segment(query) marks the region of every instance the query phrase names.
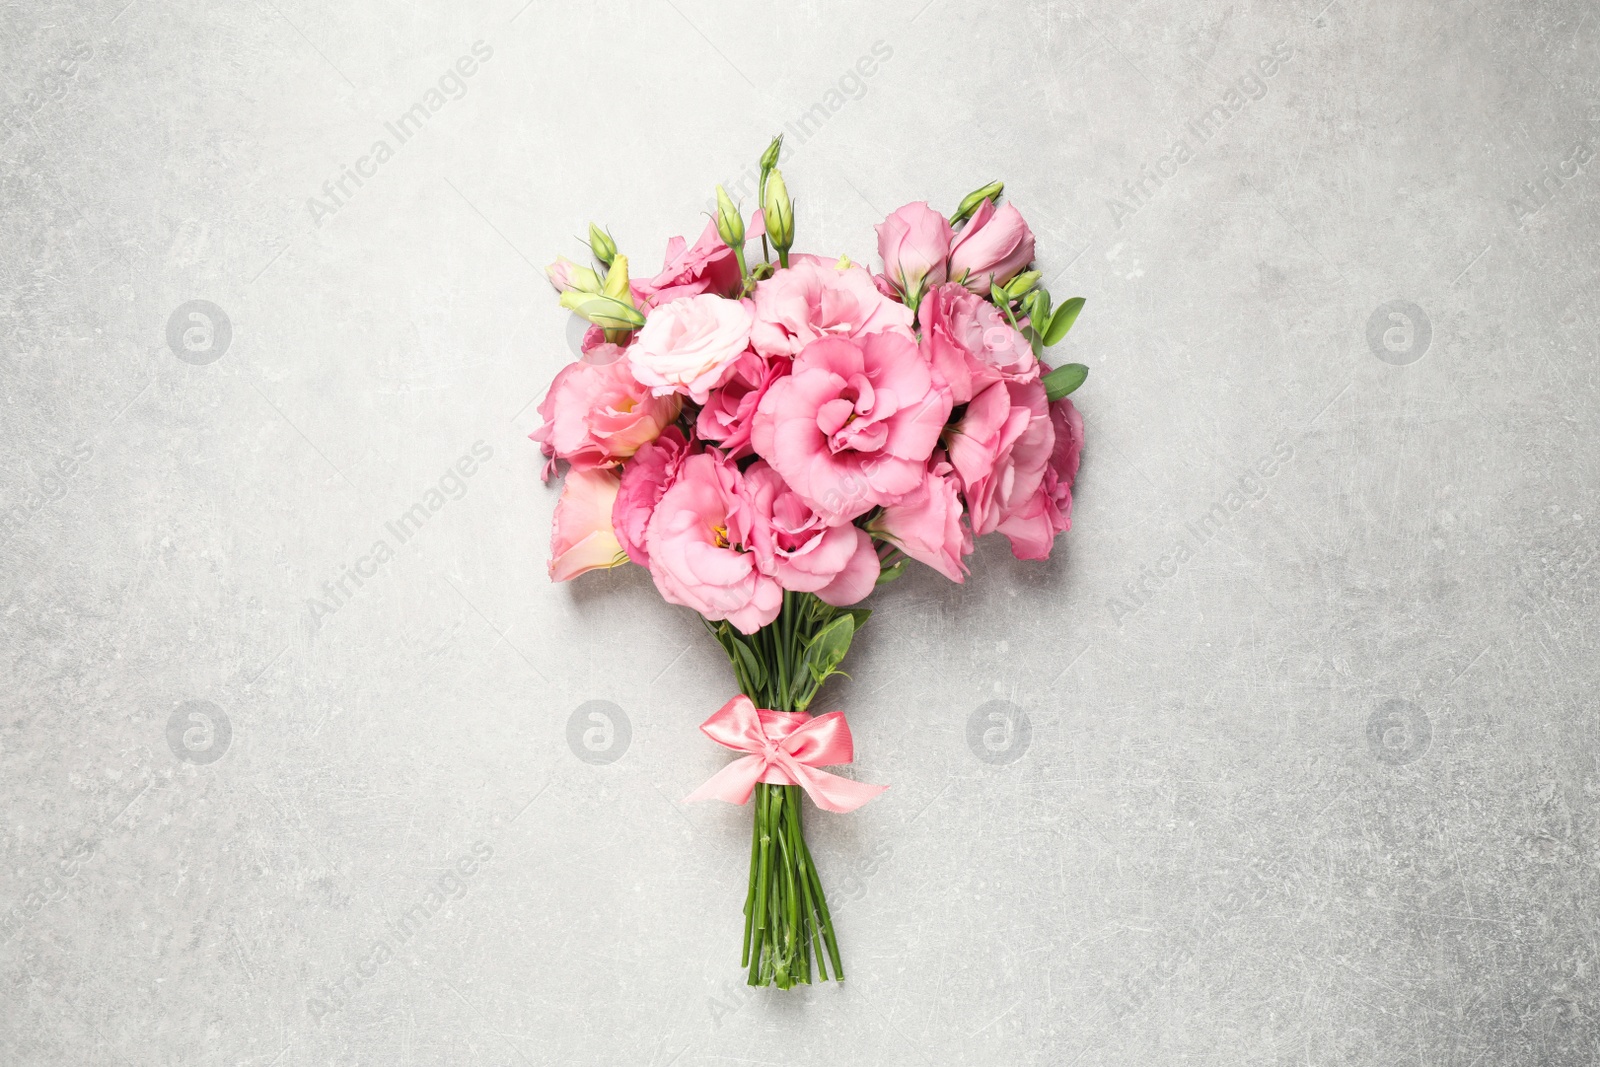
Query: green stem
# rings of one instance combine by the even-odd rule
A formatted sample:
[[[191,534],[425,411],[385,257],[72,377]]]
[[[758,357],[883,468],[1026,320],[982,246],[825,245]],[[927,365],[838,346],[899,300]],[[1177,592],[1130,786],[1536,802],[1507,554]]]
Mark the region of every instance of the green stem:
[[[754,923],[756,943],[749,962],[749,985],[761,984],[762,942],[768,939],[766,930],[770,837],[768,833],[768,788],[763,784],[757,784],[755,796],[756,807],[755,818],[756,835],[759,839],[758,871],[758,885],[755,901],[756,905]]]
[[[819,876],[804,837],[799,786],[757,783],[753,791],[753,830],[741,962],[751,986],[776,985],[782,989],[813,981],[812,955],[815,951],[817,980],[842,980],[843,973],[835,934]],[[778,618],[746,640],[765,666],[766,684],[755,687],[735,662],[742,690],[761,707],[794,714],[799,691],[804,683],[803,653],[806,641],[836,614],[811,595],[786,593]]]
[[[815,895],[818,920],[834,971],[834,980],[843,982],[844,978],[840,956],[830,914],[814,863],[802,842],[803,855]]]
[[[745,917],[743,944],[741,958],[741,966],[746,967],[750,964],[751,941],[754,922],[759,850],[759,835],[753,832],[751,846],[749,883],[744,911]],[[759,943],[756,953],[759,957]]]
[[[819,936],[812,929],[813,915],[815,911],[814,898],[810,881],[811,860],[805,846],[803,834],[800,823],[798,805],[794,805],[788,810],[790,836],[798,843],[797,854],[799,879],[806,930],[803,940],[803,950],[808,983],[811,969],[810,964],[813,937]],[[828,976],[819,942],[817,949],[817,968],[824,982]]]
[[[770,939],[775,984],[782,988],[789,988],[792,983],[787,965],[787,930],[784,891],[786,881],[780,868],[787,867],[783,837],[780,831],[784,794],[780,788],[768,786],[769,803],[767,815],[769,821],[768,832],[774,840],[775,848],[771,857],[774,869],[768,873],[771,898],[768,911],[772,935]]]

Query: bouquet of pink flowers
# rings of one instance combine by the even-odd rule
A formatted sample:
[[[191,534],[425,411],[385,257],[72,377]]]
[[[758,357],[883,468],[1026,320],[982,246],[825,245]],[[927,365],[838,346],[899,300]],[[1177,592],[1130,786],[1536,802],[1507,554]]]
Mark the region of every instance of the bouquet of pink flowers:
[[[842,712],[812,717],[806,711],[871,613],[858,604],[914,560],[962,583],[975,538],[999,531],[1019,559],[1044,559],[1069,521],[1084,424],[1067,395],[1083,383],[1084,365],[1045,366],[1039,353],[1066,335],[1084,302],[1080,297],[1055,306],[1032,268],[1034,236],[997,181],[970,193],[949,219],[921,201],[901,207],[876,227],[882,273],[840,258],[793,253],[794,209],[779,169],[780,136],[761,157],[758,209],[748,222],[720,185],[717,212],[694,245],[674,237],[658,275],[635,281],[610,235],[591,225],[592,269],[561,258],[547,270],[565,306],[589,322],[580,360],[560,370],[539,408],[547,480],[562,460],[569,466],[554,518],[550,575],[559,581],[631,561],[647,568],[665,600],[694,609],[726,652],[741,692],[701,726],[711,739],[742,754],[688,799],[755,800],[742,959],[750,985],[790,985],[844,976],[829,910],[801,828],[800,792],[826,811],[849,812],[883,790],[819,769],[852,761],[852,743]],[[748,245],[759,238],[761,259],[752,266]]]

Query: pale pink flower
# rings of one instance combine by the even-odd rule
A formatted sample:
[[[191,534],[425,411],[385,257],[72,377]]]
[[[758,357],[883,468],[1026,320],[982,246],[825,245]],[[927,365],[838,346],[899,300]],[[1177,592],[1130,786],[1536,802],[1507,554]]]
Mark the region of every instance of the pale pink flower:
[[[743,303],[709,294],[680,298],[652,309],[627,352],[634,376],[659,396],[676,392],[686,394],[697,403],[705,403],[710,390],[718,385],[730,367],[748,348],[752,321],[751,312]]]
[[[742,480],[737,466],[715,451],[688,456],[677,478],[656,505],[647,530],[649,568],[659,591],[667,601],[690,607],[709,620],[726,619],[745,634],[753,633],[776,618],[782,606],[782,588],[776,579],[762,572],[752,551],[753,508],[742,492]]]
[[[768,356],[795,356],[810,343],[822,337],[856,338],[896,327],[909,334],[913,319],[912,310],[881,294],[867,270],[854,265],[841,268],[810,257],[793,256],[790,268],[780,269],[757,285],[753,294],[755,320],[751,330],[752,348]]]
[[[927,286],[946,281],[946,261],[950,250],[952,231],[948,220],[924,202],[914,202],[897,209],[876,227],[879,254],[884,266],[884,274],[904,293],[920,292]]]
[[[993,201],[985,200],[955,238],[951,248],[948,269],[950,279],[961,282],[975,292],[988,296],[993,283],[1003,284],[1027,267],[1034,257],[1034,237],[1018,211],[1008,203],[996,210]]]
[[[744,489],[754,511],[752,546],[762,571],[775,577],[786,590],[815,593],[820,599],[836,607],[857,603],[872,591],[880,570],[878,557],[868,534],[851,523],[831,524],[800,498],[766,462],[759,461],[744,472]]]
[[[604,469],[573,469],[568,472],[562,492],[554,511],[551,553],[547,568],[552,581],[567,581],[590,570],[614,567],[626,561],[627,557],[613,531],[611,517],[620,482],[616,474]]]
[[[920,484],[924,469],[952,407],[948,391],[936,381],[911,338],[897,331],[871,334],[855,340],[828,338],[812,342],[796,357],[792,373],[772,384],[758,406],[751,438],[756,452],[767,460],[801,498],[834,523],[849,520],[878,505],[891,503]]]

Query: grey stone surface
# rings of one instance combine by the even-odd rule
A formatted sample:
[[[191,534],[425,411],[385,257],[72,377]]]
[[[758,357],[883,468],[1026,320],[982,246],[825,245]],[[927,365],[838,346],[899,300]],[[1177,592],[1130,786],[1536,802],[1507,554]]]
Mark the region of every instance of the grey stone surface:
[[[9,1064],[1270,1064],[1583,1065],[1600,1061],[1597,680],[1597,247],[1600,243],[1600,22],[1585,2],[960,4],[527,3],[95,2],[9,5],[0,35],[8,129],[0,148],[4,711],[0,731],[0,1061]],[[809,818],[850,968],[844,987],[746,992],[736,964],[749,812],[678,801],[726,759],[694,729],[732,690],[719,649],[634,568],[553,587],[543,571],[554,493],[539,484],[532,403],[568,354],[568,321],[537,271],[597,218],[646,266],[786,126],[802,246],[868,258],[880,215],[911,198],[946,206],[995,176],[1034,225],[1051,288],[1089,301],[1064,349],[1093,370],[1080,398],[1090,429],[1073,530],[1043,566],[984,543],[963,588],[924,570],[885,590],[831,705],[851,712],[862,778],[894,787],[854,816]],[[388,130],[478,43],[432,115],[404,144]],[[393,153],[324,212],[307,206],[383,138]],[[356,565],[373,572],[337,611],[314,620],[306,603]],[[404,542],[387,526],[433,490],[449,499]],[[451,899],[401,936],[392,931],[436,890]]]

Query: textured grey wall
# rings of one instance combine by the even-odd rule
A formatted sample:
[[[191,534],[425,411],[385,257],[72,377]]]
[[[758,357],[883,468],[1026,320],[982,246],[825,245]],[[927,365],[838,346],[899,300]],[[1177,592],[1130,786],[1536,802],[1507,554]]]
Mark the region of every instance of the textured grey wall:
[[[1585,1],[1408,3],[862,4],[474,0],[427,5],[95,0],[7,7],[3,37],[3,623],[0,1060],[7,1064],[1276,1064],[1577,1065],[1600,1061],[1596,497],[1600,25]],[[678,801],[727,758],[694,729],[732,690],[722,654],[686,611],[664,605],[637,567],[552,587],[543,571],[554,493],[538,484],[533,404],[569,351],[569,323],[537,270],[598,218],[649,268],[672,233],[696,234],[714,181],[735,182],[781,128],[804,249],[871,256],[874,221],[911,198],[945,205],[995,176],[1032,223],[1054,292],[1089,298],[1065,351],[1094,370],[1079,398],[1089,431],[1074,528],[1048,565],[1021,564],[986,543],[964,588],[923,570],[880,594],[847,682],[822,702],[851,712],[862,778],[894,787],[856,815],[809,819],[847,954],[848,983],[786,994],[737,984],[749,811]],[[402,535],[391,525],[420,501],[429,517]]]

